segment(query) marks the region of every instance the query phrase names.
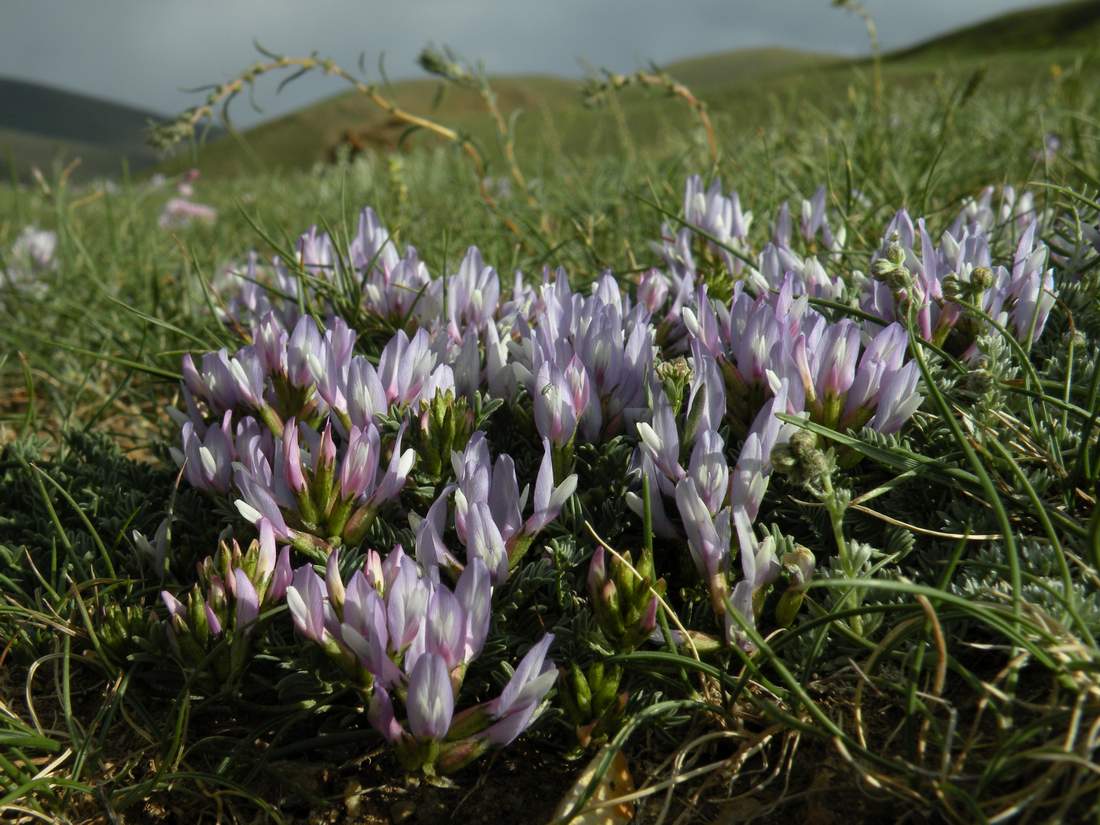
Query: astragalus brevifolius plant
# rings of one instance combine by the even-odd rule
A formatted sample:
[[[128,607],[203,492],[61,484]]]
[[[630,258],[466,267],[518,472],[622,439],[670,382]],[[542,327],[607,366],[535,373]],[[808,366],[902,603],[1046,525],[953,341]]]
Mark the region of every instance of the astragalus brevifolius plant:
[[[768,241],[757,254],[737,232],[740,198],[687,181],[685,228],[659,246],[670,267],[644,272],[635,291],[626,289],[606,271],[586,294],[572,291],[566,271],[546,269],[534,286],[517,271],[510,296],[476,247],[468,249],[455,273],[435,278],[410,246],[401,251],[372,208],[364,209],[346,251],[315,226],[297,240],[295,258],[228,268],[212,295],[226,326],[244,333],[242,346],[182,358],[180,447],[173,452],[187,482],[234,508],[270,542],[292,546],[304,561],[286,594],[298,635],[320,645],[364,692],[373,725],[402,748],[404,763],[432,770],[462,767],[488,743],[508,742],[525,726],[516,722],[502,739],[494,711],[465,711],[451,729],[455,696],[488,631],[493,593],[540,543],[578,491],[578,447],[628,451],[626,504],[664,543],[670,572],[681,566],[674,549],[688,556],[715,617],[685,631],[753,651],[752,629],[777,623],[764,609],[778,582],[802,593],[820,563],[851,579],[869,574],[880,551],[846,538],[842,521],[851,496],[832,484],[840,463],[855,464],[860,455],[827,450],[803,421],[844,433],[898,434],[921,405],[918,363],[908,356],[907,319],[918,318],[918,334],[943,344],[949,317],[970,331],[969,358],[982,357],[978,336],[1005,324],[1027,344],[1040,338],[1057,294],[1029,192],[1004,222],[995,222],[987,196],[942,230],[937,251],[921,218],[922,257],[913,252],[912,220],[902,210],[885,230],[890,243],[868,263],[878,281],[837,266],[844,239],[830,233],[823,189],[804,205],[796,250],[785,203]],[[608,578],[604,548],[597,543],[588,574],[590,605],[603,637],[624,653],[650,642],[662,646],[653,550]],[[783,537],[754,532],[776,469],[819,498],[835,523],[835,548],[780,553]],[[337,560],[342,549],[356,553],[402,532],[413,537],[415,560],[396,545],[385,570],[373,549],[353,575],[350,602]],[[846,294],[871,296],[879,313],[860,324],[835,309],[811,307],[810,298],[826,294],[840,307]],[[713,256],[715,271],[701,272],[691,256],[692,245],[723,250],[736,241],[739,258]],[[419,470],[407,433],[450,457]],[[584,497],[603,495],[597,478],[587,477],[569,518],[574,530],[584,519]],[[356,343],[390,326],[397,330],[380,348],[356,352]],[[707,284],[725,276],[733,285],[728,303],[710,298]],[[553,682],[544,678],[525,703],[524,725]],[[402,695],[412,734],[395,721],[390,692]],[[517,457],[494,448],[498,421],[507,423],[506,442]],[[349,302],[365,329],[353,330],[337,310]],[[788,598],[778,612],[784,626],[795,620],[796,601]],[[709,223],[711,239],[694,235],[692,217]],[[327,590],[309,562],[327,563]],[[859,590],[840,601],[858,608]],[[993,249],[1007,255],[994,271]],[[660,337],[658,326],[683,330]]]
[[[1095,801],[1097,593],[1099,207],[1088,182],[1098,158],[1067,120],[999,130],[1016,98],[980,95],[946,117],[925,89],[887,96],[878,112],[857,86],[826,129],[783,132],[759,147],[712,111],[723,156],[691,135],[660,161],[562,158],[540,166],[517,151],[526,172],[487,203],[466,160],[438,149],[357,161],[303,175],[200,180],[217,219],[158,227],[169,192],[147,187],[20,196],[20,220],[58,233],[38,289],[4,293],[11,343],[29,350],[46,323],[62,344],[5,365],[14,438],[0,467],[1,733],[5,815],[168,822],[174,817],[301,821],[317,811],[352,822],[363,809],[398,820],[395,800],[410,800],[420,820],[546,821],[587,759],[579,794],[621,795],[621,753],[641,790],[629,803],[640,821],[806,816],[826,797],[865,822],[897,818],[899,810],[956,821],[1071,821]],[[1095,118],[1094,101],[1045,84],[1027,105],[1050,98]],[[926,146],[915,123],[945,123],[941,144]],[[57,417],[70,429],[53,443],[40,437]]]

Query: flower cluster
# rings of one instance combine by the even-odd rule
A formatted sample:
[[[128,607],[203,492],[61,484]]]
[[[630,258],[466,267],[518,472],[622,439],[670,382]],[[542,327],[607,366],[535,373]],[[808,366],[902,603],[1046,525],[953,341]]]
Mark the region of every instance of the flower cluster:
[[[546,655],[554,636],[546,634],[520,662],[499,697],[455,712],[466,669],[480,654],[490,628],[492,587],[488,568],[476,557],[466,567],[452,590],[438,580],[437,567],[422,568],[397,545],[383,561],[375,551],[368,552],[365,563],[344,582],[339,572],[339,551],[329,555],[324,580],[308,564],[296,569],[286,599],[297,631],[339,663],[369,697],[369,721],[388,742],[395,745],[406,768],[445,774],[459,769],[491,747],[507,745],[532,723],[558,673]],[[404,725],[398,718],[395,701],[404,707]]]
[[[182,393],[187,412],[172,413],[180,421],[182,446],[174,455],[195,487],[218,493],[236,492],[239,512],[255,524],[267,520],[280,540],[315,553],[331,542],[358,543],[378,509],[400,493],[416,458],[414,450],[401,450],[404,427],[398,430],[389,447],[386,463],[379,423],[394,407],[406,408],[455,389],[452,368],[438,364],[422,329],[410,338],[400,330],[383,350],[376,368],[365,356],[352,354],[356,335],[340,318],[335,318],[321,331],[311,315],[301,316],[291,331],[286,329],[274,312],[268,312],[252,328],[252,342],[231,355],[225,349],[203,355],[198,366],[190,356],[184,356]]]
[[[644,489],[630,493],[626,503],[662,537],[683,542],[731,641],[736,635],[731,608],[750,624],[759,618],[763,595],[785,570],[791,585],[783,602],[783,622],[792,619],[814,565],[804,557],[779,560],[774,540],[754,535],[776,460],[797,428],[780,416],[795,416],[838,430],[897,433],[921,405],[917,364],[908,356],[913,334],[968,356],[976,349],[983,311],[1022,340],[1037,338],[1053,303],[1053,285],[1032,196],[1005,189],[998,207],[991,189],[967,204],[936,246],[925,222],[897,213],[871,263],[873,280],[843,269],[845,230],[830,213],[827,190],[819,189],[796,211],[782,204],[761,246],[753,246],[753,218],[736,195],[692,177],[687,183],[682,226],[655,246],[665,265],[643,272],[632,295],[606,272],[583,294],[573,290],[564,271],[545,270],[537,286],[516,273],[510,294],[476,248],[469,248],[454,273],[433,277],[412,246],[402,248],[370,208],[362,210],[356,235],[344,251],[315,226],[298,239],[294,260],[262,263],[255,257],[218,281],[223,321],[247,339],[244,347],[184,358],[179,462],[192,485],[230,499],[250,522],[319,562],[362,545],[378,512],[391,507],[390,524],[409,522],[415,543],[415,566],[429,590],[483,575],[488,587],[504,583],[544,528],[560,516],[578,484],[574,446],[622,439],[634,446],[633,465]],[[608,634],[637,641],[652,632],[653,602],[621,599],[633,579],[599,572],[594,556],[593,600]],[[435,677],[436,666],[413,673],[396,646],[369,670],[385,689]],[[517,429],[510,443],[532,445],[524,454],[493,453],[491,415],[504,404]],[[322,604],[343,622],[342,603],[331,590],[326,602],[303,578],[295,603]],[[342,630],[324,636],[313,621],[314,637],[345,659],[356,650]],[[833,308],[860,295],[864,312],[883,322],[858,322]],[[411,508],[401,494],[415,468],[420,499],[427,509]],[[418,711],[408,710],[414,738],[425,738]],[[387,605],[386,583],[373,578],[374,593]],[[361,638],[374,645],[378,630],[361,626]],[[362,326],[353,330],[340,314],[345,310]]]
[[[167,590],[161,592],[161,598],[169,612],[168,635],[173,651],[186,667],[203,669],[219,682],[235,682],[244,666],[251,647],[250,642],[262,609],[281,603],[291,579],[291,566],[288,546],[277,553],[275,537],[270,525],[263,524],[258,538],[243,552],[235,541],[230,545],[222,544],[214,555],[206,558],[198,566],[198,580],[183,603]]]
[[[443,567],[457,574],[464,566],[448,549],[443,540],[449,500],[453,498],[455,534],[466,549],[467,565],[477,560],[484,566],[494,584],[503,582],[522,557],[537,534],[559,515],[564,504],[576,489],[577,475],[571,474],[555,487],[550,443],[544,439],[542,462],[535,482],[531,514],[524,520],[529,491],[527,487],[520,491],[512,458],[504,453],[491,463],[488,442],[480,430],[472,435],[463,453],[453,453],[452,461],[457,482],[445,487],[416,528],[416,557],[426,567]]]
[[[521,378],[531,399],[539,435],[557,447],[567,447],[578,433],[583,441],[594,442],[628,431],[645,416],[647,391],[650,387],[655,350],[654,334],[646,308],[640,304],[632,306],[612,276],[606,272],[597,282],[588,298],[571,292],[564,272],[559,271],[554,283],[544,283],[539,294],[537,322],[519,322],[520,341],[510,349],[515,373]]]
[[[886,230],[881,247],[872,264],[873,279],[866,283],[860,303],[865,311],[885,321],[906,321],[910,313],[921,337],[968,361],[978,357],[977,337],[989,327],[986,317],[1009,330],[1021,343],[1032,343],[1040,336],[1055,300],[1053,269],[1048,267],[1049,249],[1038,238],[1038,221],[1029,197],[1006,194],[1006,202],[996,213],[990,205],[991,192],[987,190],[979,200],[968,204],[937,245],[923,218],[914,223],[905,209],[897,213]],[[996,231],[1003,229],[1003,234],[1020,230],[1009,266],[993,262],[993,245],[1001,240]]]

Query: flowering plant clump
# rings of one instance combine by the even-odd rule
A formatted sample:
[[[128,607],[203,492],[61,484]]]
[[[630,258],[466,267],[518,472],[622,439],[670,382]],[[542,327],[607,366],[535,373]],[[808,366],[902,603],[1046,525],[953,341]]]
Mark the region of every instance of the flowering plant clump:
[[[738,196],[688,180],[682,226],[655,246],[665,265],[644,271],[632,292],[603,272],[586,295],[573,289],[564,270],[545,270],[536,286],[516,272],[509,296],[477,248],[468,249],[454,273],[434,277],[412,246],[402,249],[369,207],[346,251],[315,227],[299,238],[293,260],[249,258],[243,269],[228,269],[215,284],[220,320],[243,337],[241,346],[183,357],[177,458],[187,482],[231,506],[260,533],[259,549],[226,550],[204,564],[186,606],[166,592],[176,655],[194,663],[228,632],[230,659],[216,673],[235,675],[259,610],[285,600],[299,637],[311,642],[362,697],[371,723],[412,770],[445,775],[518,736],[540,712],[558,673],[546,658],[552,633],[534,643],[497,699],[463,688],[492,628],[495,594],[563,552],[561,541],[578,543],[577,519],[590,515],[590,491],[579,488],[591,458],[619,452],[630,481],[620,533],[643,533],[645,551],[607,556],[601,543],[587,558],[586,588],[599,650],[629,652],[651,643],[699,640],[752,652],[751,631],[768,620],[783,628],[794,623],[822,554],[754,526],[767,509],[770,480],[777,472],[814,493],[832,518],[841,574],[858,576],[871,557],[838,527],[849,500],[839,473],[860,458],[825,449],[807,427],[876,439],[897,437],[924,402],[912,336],[973,360],[987,326],[1004,325],[1022,342],[1037,340],[1056,296],[1031,199],[1006,192],[1009,205],[994,214],[990,191],[968,204],[935,246],[926,222],[898,212],[870,264],[872,279],[845,268],[846,231],[829,212],[827,189],[802,202],[797,221],[784,203],[759,247]],[[562,701],[583,745],[612,733],[627,700],[621,668],[597,659],[567,668]],[[671,601],[699,596],[715,627],[671,630],[659,621]],[[383,541],[396,546],[385,559],[368,549],[360,566],[341,574],[340,563]],[[290,549],[304,561],[289,580]],[[854,319],[843,310],[859,301],[864,311]],[[684,568],[691,586],[672,591]]]
[[[289,546],[277,554],[274,535],[270,525],[265,522],[260,531],[260,538],[243,551],[235,541],[230,545],[223,543],[215,554],[204,559],[198,566],[198,579],[183,603],[167,590],[161,592],[161,598],[170,615],[166,629],[174,653],[186,667],[220,683],[237,681],[245,668],[262,609],[281,603],[291,580]]]
[[[492,587],[488,568],[477,557],[468,564],[452,591],[434,575],[438,568],[422,568],[398,546],[383,560],[371,550],[362,566],[344,583],[338,570],[338,550],[329,555],[324,580],[308,564],[296,569],[286,599],[299,635],[321,646],[369,697],[369,722],[396,748],[407,769],[446,774],[459,769],[492,747],[508,745],[534,720],[558,674],[546,655],[554,636],[546,634],[524,657],[498,698],[455,711],[466,670],[481,652],[490,628]],[[396,715],[394,699],[404,708],[405,724]]]
[[[866,283],[861,301],[864,310],[887,321],[903,319],[906,313],[913,313],[920,336],[971,362],[980,355],[976,339],[992,323],[1006,327],[1020,341],[1029,345],[1039,338],[1055,301],[1053,269],[1047,267],[1050,251],[1037,237],[1038,220],[1026,204],[1020,212],[1010,211],[1006,220],[1009,230],[1020,229],[1010,265],[993,264],[991,246],[1000,239],[990,235],[994,219],[987,197],[975,204],[968,205],[949,230],[942,234],[938,246],[922,218],[915,225],[906,210],[898,211],[888,228],[881,248],[872,263],[873,280]]]

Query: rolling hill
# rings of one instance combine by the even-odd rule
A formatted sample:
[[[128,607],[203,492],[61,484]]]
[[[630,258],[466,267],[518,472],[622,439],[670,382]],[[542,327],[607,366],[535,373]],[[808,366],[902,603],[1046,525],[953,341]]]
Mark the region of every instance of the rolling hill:
[[[944,68],[984,67],[990,69],[985,82],[1005,86],[1035,75],[1063,52],[1079,52],[1100,41],[1100,1],[1073,2],[1007,14],[938,37],[886,56],[884,66],[887,78],[901,84],[918,83]],[[355,92],[337,95],[234,136],[206,144],[197,156],[167,163],[170,171],[195,162],[217,175],[265,169],[306,168],[331,156],[333,149],[353,135],[358,148],[392,149],[405,127],[391,121]],[[869,61],[779,48],[762,48],[707,55],[671,63],[661,67],[704,99],[715,115],[735,124],[754,120],[753,111],[775,95],[801,94],[815,101],[843,91],[856,73],[865,71]],[[548,141],[563,151],[618,147],[622,126],[610,113],[583,109],[580,98],[581,83],[560,78],[512,76],[492,80],[505,113],[521,110],[517,144],[540,148]],[[475,94],[448,87],[439,106],[434,105],[439,83],[431,79],[399,82],[388,88],[392,99],[409,111],[427,114],[442,123],[466,131],[492,149],[496,138]],[[660,142],[663,129],[679,128],[684,118],[681,104],[662,95],[629,90],[618,98],[633,138],[642,146]]]
[[[946,54],[963,55],[975,53],[994,54],[1008,52],[1030,52],[1055,49],[1088,49],[1100,46],[1100,3],[1095,0],[1076,0],[1067,3],[1013,12],[957,30],[893,53],[890,59],[899,60],[921,56],[933,56]]]

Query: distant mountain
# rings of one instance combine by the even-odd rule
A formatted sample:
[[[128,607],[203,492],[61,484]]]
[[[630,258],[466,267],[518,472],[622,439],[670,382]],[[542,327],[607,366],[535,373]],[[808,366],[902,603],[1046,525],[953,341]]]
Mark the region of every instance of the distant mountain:
[[[26,177],[33,165],[47,172],[54,161],[68,162],[78,157],[82,160],[74,176],[79,179],[100,176],[118,176],[124,160],[133,172],[148,167],[158,162],[158,156],[144,141],[149,122],[162,120],[161,116],[145,110],[95,97],[23,80],[0,78],[0,172],[6,179],[12,172],[10,165],[14,163],[16,176]]]
[[[0,128],[29,133],[51,138],[93,144],[122,146],[141,145],[144,130],[149,120],[160,120],[158,116],[150,112],[98,98],[26,81],[0,78]]]

